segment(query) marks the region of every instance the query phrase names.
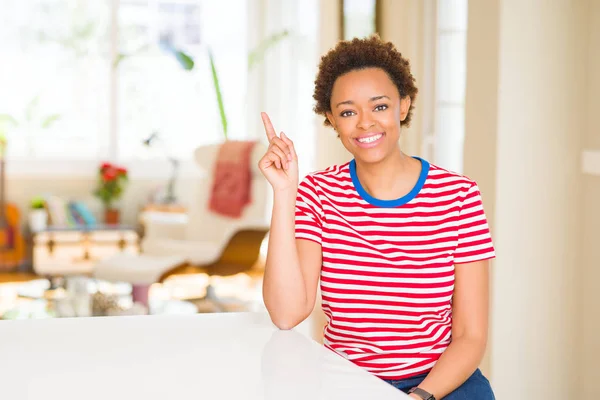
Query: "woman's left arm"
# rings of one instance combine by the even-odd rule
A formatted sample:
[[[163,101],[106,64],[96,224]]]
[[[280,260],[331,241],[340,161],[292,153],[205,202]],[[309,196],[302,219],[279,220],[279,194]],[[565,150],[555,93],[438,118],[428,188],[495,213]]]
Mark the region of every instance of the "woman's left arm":
[[[479,261],[455,265],[455,284],[452,309],[452,341],[419,387],[434,395],[437,400],[441,399],[463,384],[475,371],[479,366],[486,348],[488,331],[489,297],[489,260]],[[415,395],[410,395],[415,398],[420,398]]]

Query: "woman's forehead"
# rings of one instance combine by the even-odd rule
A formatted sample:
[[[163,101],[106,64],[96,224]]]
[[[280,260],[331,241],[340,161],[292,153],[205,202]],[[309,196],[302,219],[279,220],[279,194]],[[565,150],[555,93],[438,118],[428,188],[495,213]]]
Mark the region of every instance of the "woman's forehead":
[[[394,83],[383,69],[379,68],[366,68],[351,71],[344,74],[337,78],[333,86],[332,94],[332,98],[347,97],[355,97],[357,101],[363,99],[371,99],[372,97],[384,95],[390,97],[399,95],[396,87]]]

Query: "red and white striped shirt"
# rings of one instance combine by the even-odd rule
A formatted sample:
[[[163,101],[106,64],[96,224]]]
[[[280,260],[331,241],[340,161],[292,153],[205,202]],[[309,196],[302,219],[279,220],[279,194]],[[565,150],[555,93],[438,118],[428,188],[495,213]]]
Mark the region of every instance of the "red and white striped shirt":
[[[315,241],[322,246],[321,292],[323,310],[327,317],[323,340],[326,346],[383,379],[403,379],[430,371],[451,341],[452,301],[454,286],[454,265],[493,258],[495,254],[478,187],[474,181],[430,164],[420,158],[422,165],[420,178],[411,192],[398,200],[381,200],[371,197],[357,179],[355,161],[307,175],[299,185],[296,207],[296,238]]]

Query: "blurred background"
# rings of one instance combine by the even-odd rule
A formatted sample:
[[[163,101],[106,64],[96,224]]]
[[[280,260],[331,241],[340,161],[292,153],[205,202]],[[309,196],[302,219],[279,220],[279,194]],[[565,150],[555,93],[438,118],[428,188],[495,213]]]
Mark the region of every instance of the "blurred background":
[[[320,57],[339,40],[379,33],[409,58],[419,91],[412,126],[402,132],[401,146],[405,152],[466,175],[479,183],[497,251],[491,278],[492,293],[490,339],[482,370],[489,376],[499,399],[568,399],[600,395],[600,313],[600,120],[600,0],[0,0],[0,135],[2,171],[0,205],[0,315],[4,319],[102,315],[216,312],[263,309],[260,289],[270,209],[270,192],[253,167],[266,142],[259,112],[268,112],[276,128],[294,140],[299,155],[301,175],[351,159],[332,131],[313,112],[313,85]],[[223,143],[256,143],[242,158],[250,165],[252,202],[238,217],[219,215],[210,207]],[[323,318],[318,308],[300,328],[319,341]]]

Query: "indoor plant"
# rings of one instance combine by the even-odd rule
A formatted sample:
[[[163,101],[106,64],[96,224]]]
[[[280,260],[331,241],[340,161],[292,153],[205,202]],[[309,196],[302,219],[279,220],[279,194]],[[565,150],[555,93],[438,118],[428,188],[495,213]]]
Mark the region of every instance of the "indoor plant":
[[[126,168],[107,162],[105,162],[100,165],[98,172],[98,180],[97,187],[94,193],[100,200],[103,203],[105,215],[105,222],[108,224],[115,224],[119,222],[119,210],[115,208],[114,202],[122,196],[125,186],[128,181],[128,172]]]
[[[228,120],[226,115],[220,82],[214,56],[209,46],[207,53],[210,64],[212,81],[220,116],[222,131],[225,140],[228,140]],[[289,31],[285,30],[271,35],[264,40],[254,49],[248,55],[248,61],[247,66],[249,72],[264,59],[265,55],[272,46],[273,48],[276,44],[290,35]],[[191,55],[187,54],[180,50],[172,48],[172,50],[177,60],[184,69],[190,71],[194,68],[195,64]]]
[[[48,214],[45,208],[45,200],[41,197],[37,196],[32,199],[30,203],[30,208],[28,217],[29,221],[30,230],[33,232],[37,232],[42,231],[47,227]]]
[[[225,109],[219,77],[218,70],[210,45],[206,50],[210,66],[210,70],[216,102],[219,112],[222,131],[225,140],[228,140],[228,120]],[[247,54],[247,69],[250,71],[262,62],[269,50],[283,40],[291,35],[288,30],[283,30],[270,35],[266,38],[256,47]],[[161,49],[175,58],[184,71],[192,71],[196,69],[196,63],[193,56],[178,48],[170,41],[166,39],[161,39],[160,45]],[[119,53],[116,58],[113,64],[113,68],[116,68],[126,59],[144,52],[149,49],[150,45],[144,45],[130,54]]]

